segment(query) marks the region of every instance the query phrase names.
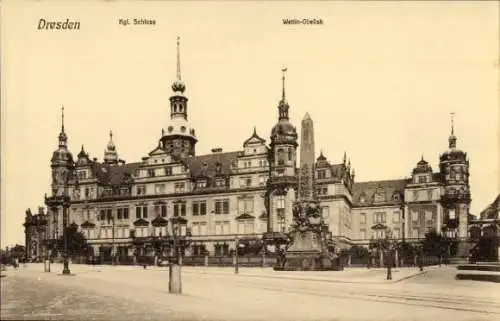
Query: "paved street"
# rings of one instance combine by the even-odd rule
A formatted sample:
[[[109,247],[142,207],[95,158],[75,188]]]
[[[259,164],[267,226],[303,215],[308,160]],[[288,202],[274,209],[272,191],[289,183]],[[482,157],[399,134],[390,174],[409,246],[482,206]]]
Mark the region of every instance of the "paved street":
[[[402,276],[417,275],[406,279],[396,276],[393,283],[384,282],[385,270],[352,269],[341,272],[276,272],[269,269],[241,269],[239,275],[234,275],[232,268],[183,268],[183,295],[172,295],[168,293],[168,271],[164,268],[152,268],[96,266],[71,265],[76,276],[58,276],[62,268],[59,264],[52,265],[53,273],[44,273],[42,265],[33,264],[18,270],[9,269],[1,280],[2,290],[2,320],[16,319],[35,320],[444,320],[500,320],[499,284],[454,280],[455,267],[427,268],[424,274],[418,274],[418,269],[397,270],[394,274]],[[372,281],[366,285],[355,280]]]

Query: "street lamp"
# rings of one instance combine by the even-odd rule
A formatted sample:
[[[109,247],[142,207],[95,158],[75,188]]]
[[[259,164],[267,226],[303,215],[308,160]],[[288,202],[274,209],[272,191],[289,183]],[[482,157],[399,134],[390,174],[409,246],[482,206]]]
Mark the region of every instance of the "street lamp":
[[[239,235],[236,235],[235,240],[235,274],[238,274],[239,272],[238,252],[239,244]]]
[[[394,258],[393,254],[395,245],[394,242],[392,231],[390,228],[387,228],[386,232],[387,250],[388,254],[387,271],[387,275],[386,279],[388,280],[392,280],[392,266]]]
[[[182,294],[181,271],[181,265],[182,263],[180,255],[180,238],[182,231],[180,228],[180,222],[181,218],[177,217],[172,217],[171,220],[172,225],[174,258],[171,261],[169,265],[169,293]]]

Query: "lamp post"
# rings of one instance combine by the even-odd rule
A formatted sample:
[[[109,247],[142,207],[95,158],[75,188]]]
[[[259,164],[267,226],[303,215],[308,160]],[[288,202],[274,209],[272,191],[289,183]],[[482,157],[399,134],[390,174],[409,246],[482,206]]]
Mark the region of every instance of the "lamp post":
[[[392,230],[389,228],[387,228],[386,232],[387,250],[388,254],[387,271],[387,275],[386,279],[388,280],[392,280],[392,270],[393,258],[394,244],[392,236]]]
[[[239,235],[236,235],[235,240],[235,274],[238,274],[239,272],[238,252],[239,244]]]
[[[169,293],[180,294],[182,293],[181,272],[181,263],[179,247],[179,236],[181,233],[179,225],[179,217],[172,217],[171,220],[172,225],[174,257],[171,261],[169,265]]]
[[[63,269],[62,274],[65,275],[70,275],[71,273],[69,266],[68,240],[68,210],[70,206],[70,201],[68,196],[64,195],[63,198],[62,204],[63,216],[63,230],[64,248],[63,265]]]

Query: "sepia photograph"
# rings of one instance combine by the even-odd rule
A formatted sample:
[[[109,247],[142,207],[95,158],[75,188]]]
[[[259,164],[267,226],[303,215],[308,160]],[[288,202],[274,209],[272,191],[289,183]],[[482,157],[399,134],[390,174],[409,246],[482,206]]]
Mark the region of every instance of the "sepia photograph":
[[[114,1],[1,0],[0,5],[1,136],[0,179],[1,320],[224,320],[251,321],[326,320],[500,320],[500,3],[495,1]]]

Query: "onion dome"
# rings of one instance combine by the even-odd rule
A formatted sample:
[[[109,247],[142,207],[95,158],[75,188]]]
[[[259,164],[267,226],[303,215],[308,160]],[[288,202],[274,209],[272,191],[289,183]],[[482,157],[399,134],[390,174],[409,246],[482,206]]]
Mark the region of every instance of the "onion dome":
[[[416,167],[414,168],[412,173],[414,174],[431,173],[432,173],[432,168],[427,161],[424,160],[423,155],[421,159],[419,162],[418,162]]]

